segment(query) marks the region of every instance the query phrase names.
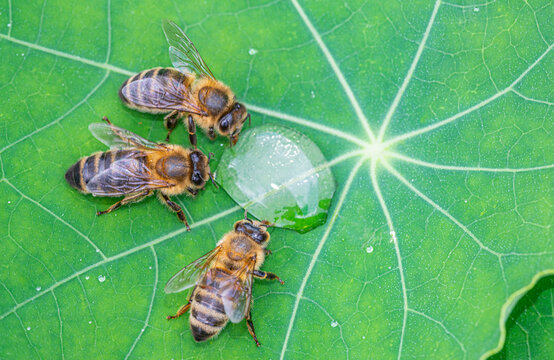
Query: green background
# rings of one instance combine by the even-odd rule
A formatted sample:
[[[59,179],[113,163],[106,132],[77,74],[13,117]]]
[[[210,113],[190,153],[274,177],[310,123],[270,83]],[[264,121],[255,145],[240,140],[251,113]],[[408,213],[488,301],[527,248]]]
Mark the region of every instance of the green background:
[[[552,203],[554,30],[551,1],[500,1],[475,4],[468,1],[263,1],[237,2],[2,0],[0,4],[0,249],[0,358],[145,358],[230,358],[247,355],[263,358],[478,358],[503,345],[505,321],[516,302],[542,276],[553,272]],[[215,341],[194,344],[185,318],[170,322],[164,319],[186,301],[186,294],[164,295],[163,284],[182,266],[209,250],[243,213],[224,192],[210,186],[193,201],[183,196],[177,201],[185,207],[194,230],[187,234],[177,219],[153,198],[99,218],[94,213],[109,206],[114,200],[81,195],[66,184],[62,175],[78,158],[105,149],[86,129],[106,114],[118,125],[158,142],[166,136],[160,118],[126,109],[117,98],[117,89],[130,74],[152,67],[170,65],[160,19],[169,18],[183,26],[217,77],[232,87],[252,111],[252,126],[277,122],[306,133],[322,150],[339,185],[326,224],[305,235],[281,229],[272,231],[271,255],[262,268],[277,273],[287,284],[255,281],[253,318],[262,347],[257,350],[243,323],[227,326]],[[212,142],[200,135],[199,147],[220,157],[228,142],[222,139]],[[181,125],[171,140],[186,145],[186,133]],[[523,344],[516,337],[512,354],[521,353]],[[530,338],[548,336],[548,331],[529,331]]]

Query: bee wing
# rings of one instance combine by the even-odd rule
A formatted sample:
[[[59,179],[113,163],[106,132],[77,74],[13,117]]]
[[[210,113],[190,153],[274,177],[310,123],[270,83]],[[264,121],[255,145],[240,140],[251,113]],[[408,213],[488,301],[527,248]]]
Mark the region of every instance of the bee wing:
[[[252,273],[254,269],[255,259],[251,259],[245,266],[235,271],[234,273],[221,283],[219,293],[221,297],[226,315],[228,316],[231,322],[236,323],[240,322],[246,315],[250,308],[252,291]]]
[[[170,187],[174,185],[162,180],[153,178],[152,174],[149,168],[141,161],[136,157],[140,154],[136,152],[127,157],[119,159],[110,164],[108,168],[95,175],[86,185],[87,190],[96,196],[118,196],[136,193],[144,190]]]
[[[169,51],[171,61],[175,68],[184,73],[194,73],[203,76],[209,77],[215,80],[214,76],[194,45],[185,33],[172,21],[165,19],[163,22],[163,31],[170,46]]]
[[[175,293],[180,292],[196,284],[199,278],[203,276],[210,267],[211,263],[218,257],[220,246],[217,247],[184,267],[171,278],[166,284],[164,288],[165,293]]]
[[[91,123],[89,127],[90,132],[100,141],[112,149],[142,148],[157,149],[163,148],[163,146],[141,137],[133,132],[105,123]]]
[[[205,111],[203,111],[194,99],[189,89],[183,83],[177,79],[166,77],[162,81],[156,78],[145,78],[133,81],[124,86],[121,90],[129,102],[135,105],[149,108],[167,110],[169,111],[174,110],[202,115],[206,115]]]

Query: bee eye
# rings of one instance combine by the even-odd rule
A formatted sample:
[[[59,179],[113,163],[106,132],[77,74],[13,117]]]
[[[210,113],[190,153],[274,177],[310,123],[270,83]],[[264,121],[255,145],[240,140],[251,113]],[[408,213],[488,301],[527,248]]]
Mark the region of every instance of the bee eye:
[[[242,105],[239,103],[235,103],[234,108],[236,110],[237,110],[241,109]]]
[[[230,113],[229,113],[224,116],[223,116],[219,122],[219,128],[222,133],[224,133],[228,132],[230,125],[232,121],[232,117]]]
[[[202,185],[204,181],[200,172],[201,171],[195,170],[197,171],[194,171],[191,177],[191,181],[196,185],[198,186]]]

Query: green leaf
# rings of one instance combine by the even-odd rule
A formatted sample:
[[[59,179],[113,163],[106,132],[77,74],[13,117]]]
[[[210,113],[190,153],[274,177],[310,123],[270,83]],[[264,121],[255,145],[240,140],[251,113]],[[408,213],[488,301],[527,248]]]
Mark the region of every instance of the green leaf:
[[[536,359],[553,359],[554,353],[554,276],[548,276],[539,280],[535,286],[517,303],[506,323],[506,340],[505,345],[501,352],[491,357],[490,360],[511,359],[521,359],[525,358]]]
[[[370,1],[318,2],[311,0],[238,2],[116,1],[2,1],[0,8],[0,202],[0,358],[232,358],[243,356],[266,358],[477,358],[502,345],[501,331],[508,314],[535,278],[554,270],[554,243],[551,236],[553,187],[552,78],[554,72],[552,4],[549,0],[480,2],[458,1]],[[216,340],[196,345],[189,334],[187,317],[169,322],[164,318],[186,302],[186,294],[164,295],[162,286],[179,268],[213,248],[217,241],[243,213],[223,191],[210,186],[195,200],[182,196],[175,200],[186,208],[193,230],[187,234],[176,217],[153,198],[122,208],[109,216],[95,217],[95,212],[111,205],[115,199],[95,198],[77,193],[64,182],[64,171],[80,157],[104,149],[86,129],[105,114],[117,125],[157,142],[166,136],[160,117],[125,109],[116,95],[123,80],[141,70],[171,64],[161,26],[162,18],[174,19],[190,36],[216,76],[230,86],[252,112],[252,126],[281,123],[309,136],[323,152],[338,184],[327,224],[305,234],[279,229],[272,231],[271,255],[262,266],[285,280],[285,285],[263,281],[254,282],[252,316],[262,347],[256,349],[244,323],[228,325]],[[199,147],[219,159],[229,142],[199,136]],[[171,141],[187,145],[187,133],[179,126]]]
[[[228,194],[242,207],[259,219],[267,220],[279,227],[289,228],[304,233],[326,222],[327,214],[335,189],[335,183],[330,169],[319,148],[307,137],[291,128],[274,125],[262,125],[241,134],[241,142],[223,153],[216,173],[218,181]]]

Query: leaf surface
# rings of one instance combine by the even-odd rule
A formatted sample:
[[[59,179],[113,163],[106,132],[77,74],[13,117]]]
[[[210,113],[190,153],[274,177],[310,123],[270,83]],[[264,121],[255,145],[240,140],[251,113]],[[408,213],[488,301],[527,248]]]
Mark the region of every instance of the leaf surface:
[[[554,270],[554,245],[552,240],[553,88],[554,67],[552,5],[548,0],[472,2],[466,1],[369,1],[319,2],[312,0],[241,2],[114,1],[72,2],[53,0],[45,2],[4,0],[0,4],[0,201],[0,332],[0,358],[211,358],[257,357],[264,358],[478,358],[501,343],[501,325],[533,277]],[[217,241],[243,213],[225,193],[210,186],[194,200],[183,196],[175,200],[186,208],[192,231],[187,233],[175,217],[153,198],[98,218],[95,213],[110,206],[114,200],[81,195],[64,183],[64,171],[80,157],[104,149],[86,128],[106,114],[115,124],[156,142],[165,138],[161,117],[125,109],[116,93],[126,78],[141,70],[171,64],[160,20],[170,18],[185,29],[217,78],[229,85],[252,112],[252,126],[281,123],[309,136],[324,153],[338,185],[326,224],[305,234],[279,229],[272,231],[271,255],[262,267],[284,278],[286,285],[255,280],[253,318],[262,347],[257,350],[244,324],[229,324],[214,342],[194,344],[185,318],[168,322],[165,318],[186,302],[185,294],[164,295],[162,286],[181,267],[213,248]],[[220,158],[228,141],[199,136],[199,148]],[[188,135],[181,126],[172,134],[172,141],[186,145]]]

